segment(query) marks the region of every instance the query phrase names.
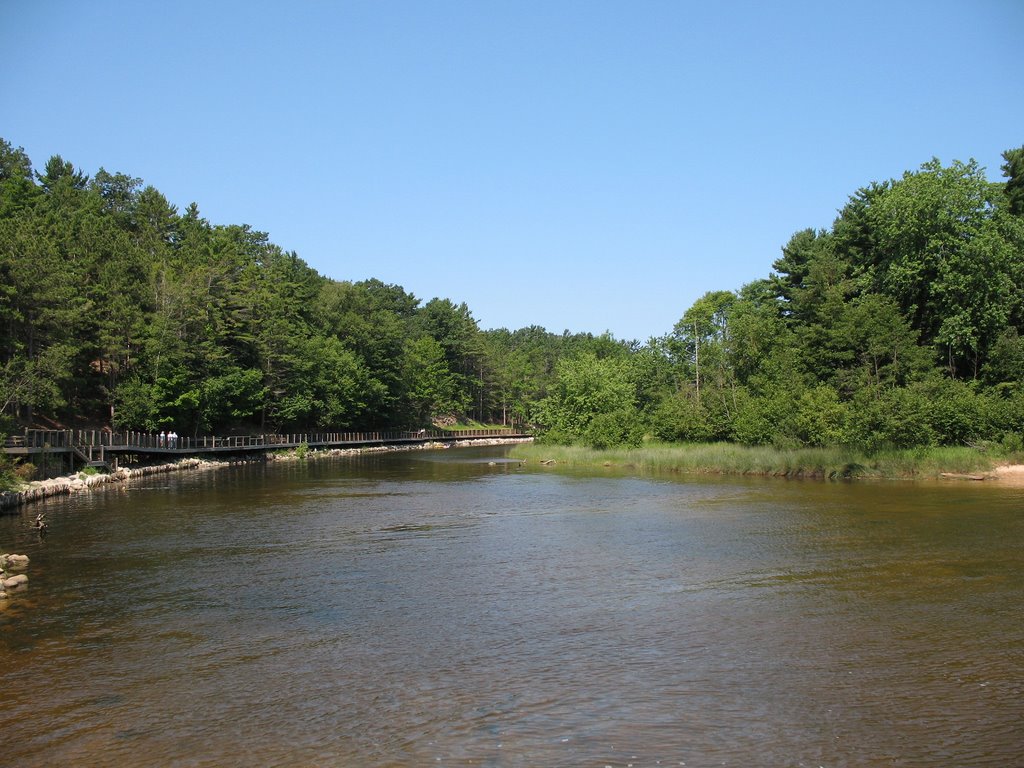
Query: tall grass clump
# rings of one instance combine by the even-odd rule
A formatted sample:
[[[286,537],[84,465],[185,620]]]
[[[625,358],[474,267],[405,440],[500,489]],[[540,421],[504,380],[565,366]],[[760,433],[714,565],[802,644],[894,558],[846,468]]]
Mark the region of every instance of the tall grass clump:
[[[943,473],[973,473],[991,470],[999,458],[996,454],[968,447],[952,447],[879,451],[869,454],[854,448],[840,447],[792,447],[750,446],[726,442],[686,444],[650,441],[638,448],[614,448],[598,450],[576,445],[571,446],[524,444],[513,449],[512,455],[532,462],[550,462],[572,466],[616,466],[654,473],[728,474],[841,479],[846,478],[919,478],[936,477]]]

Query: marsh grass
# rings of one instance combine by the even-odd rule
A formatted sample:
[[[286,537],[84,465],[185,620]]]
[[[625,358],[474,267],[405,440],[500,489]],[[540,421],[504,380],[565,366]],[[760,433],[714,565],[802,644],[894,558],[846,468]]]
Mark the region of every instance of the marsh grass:
[[[847,478],[908,479],[937,477],[943,473],[979,473],[990,471],[1003,456],[969,447],[948,447],[924,449],[884,451],[869,455],[854,449],[840,447],[783,449],[766,446],[748,446],[730,443],[686,444],[649,442],[639,448],[595,450],[584,447],[526,444],[514,447],[511,455],[532,462],[550,461],[571,466],[605,466],[629,468],[654,473],[736,474],[770,476],[842,479]]]

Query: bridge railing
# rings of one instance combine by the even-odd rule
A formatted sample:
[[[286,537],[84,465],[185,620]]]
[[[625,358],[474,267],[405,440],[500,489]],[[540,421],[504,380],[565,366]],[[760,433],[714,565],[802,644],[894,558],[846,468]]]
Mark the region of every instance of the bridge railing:
[[[69,445],[69,433],[65,431],[43,430],[26,430],[21,434],[9,435],[4,439],[4,448],[33,448],[38,449],[53,448],[66,449]]]
[[[299,433],[228,436],[200,436],[168,438],[166,434],[147,432],[99,430],[24,430],[22,434],[7,436],[4,448],[46,450],[44,449],[70,450],[77,448],[100,447],[123,451],[135,448],[141,451],[194,451],[259,449],[277,446],[284,448],[305,444],[312,447],[352,444],[440,441],[505,436],[521,434],[517,429],[485,429]]]

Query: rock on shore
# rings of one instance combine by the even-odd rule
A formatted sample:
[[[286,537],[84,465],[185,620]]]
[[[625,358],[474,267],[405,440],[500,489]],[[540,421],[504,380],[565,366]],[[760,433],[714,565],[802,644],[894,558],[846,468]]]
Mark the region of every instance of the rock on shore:
[[[209,462],[198,459],[185,459],[174,463],[131,468],[120,468],[110,473],[84,474],[80,473],[29,483],[26,488],[18,491],[0,493],[0,509],[15,508],[22,505],[56,496],[67,495],[88,490],[100,485],[121,482],[136,477],[215,465],[215,462]]]
[[[22,573],[12,575],[11,571],[27,569],[29,561],[28,556],[15,554],[0,554],[0,603],[5,602],[8,594],[25,589],[29,578]]]
[[[267,461],[286,461],[326,457],[349,456],[365,454],[453,448],[464,447],[481,447],[531,442],[534,438],[504,438],[497,437],[468,440],[432,441],[414,444],[392,444],[346,448],[312,449],[305,451],[292,449],[266,454]]]

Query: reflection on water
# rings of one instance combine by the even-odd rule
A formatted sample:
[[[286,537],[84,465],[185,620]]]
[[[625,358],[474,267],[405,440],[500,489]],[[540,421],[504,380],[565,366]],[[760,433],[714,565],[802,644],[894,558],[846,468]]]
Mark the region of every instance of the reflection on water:
[[[29,528],[29,515],[0,519],[0,549],[30,554],[30,590],[0,611],[0,744],[13,765],[71,765],[90,761],[129,766],[483,765],[488,766],[820,765],[829,766],[1010,765],[1023,754],[1024,494],[1021,490],[951,484],[843,484],[770,480],[659,479],[563,472],[506,461],[497,449],[473,449],[244,467],[166,478],[47,505],[50,535],[41,542]]]

